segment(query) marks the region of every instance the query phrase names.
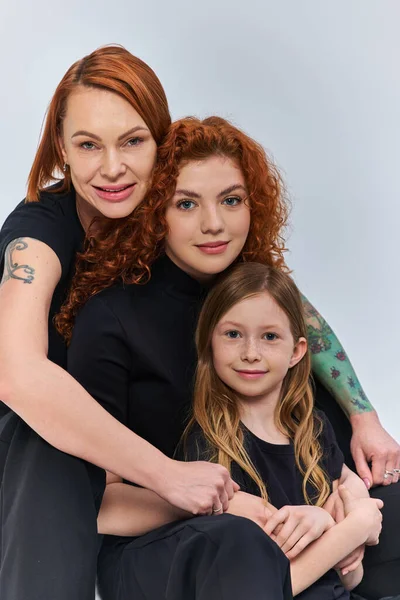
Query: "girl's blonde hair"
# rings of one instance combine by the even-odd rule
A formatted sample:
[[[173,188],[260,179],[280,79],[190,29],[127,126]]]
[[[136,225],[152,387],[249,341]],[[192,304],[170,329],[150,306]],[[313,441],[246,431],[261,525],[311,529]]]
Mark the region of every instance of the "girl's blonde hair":
[[[216,326],[227,312],[240,301],[263,292],[268,292],[288,317],[293,338],[297,342],[300,337],[308,338],[300,293],[290,276],[274,267],[257,263],[242,263],[236,265],[223,276],[208,295],[200,315],[196,335],[198,362],[194,394],[193,415],[185,431],[185,439],[195,422],[201,427],[211,453],[210,458],[231,470],[232,461],[236,462],[258,486],[264,500],[268,498],[266,487],[251,461],[245,447],[243,430],[240,423],[239,402],[237,394],[219,378],[214,367],[212,351],[212,336]],[[322,429],[322,422],[313,410],[313,395],[310,381],[311,367],[309,352],[289,370],[283,382],[280,401],[276,407],[275,420],[279,429],[293,441],[297,466],[303,476],[303,495],[308,504],[323,505],[330,493],[328,479],[321,465],[322,449],[318,439]],[[316,493],[310,497],[307,490],[307,484],[311,484]]]

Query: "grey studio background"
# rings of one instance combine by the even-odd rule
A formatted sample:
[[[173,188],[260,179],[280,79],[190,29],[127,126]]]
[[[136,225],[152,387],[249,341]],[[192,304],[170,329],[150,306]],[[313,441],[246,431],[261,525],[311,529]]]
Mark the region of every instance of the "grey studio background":
[[[166,89],[174,119],[191,113],[200,116],[217,114],[231,119],[270,150],[283,172],[293,204],[288,261],[301,288],[332,325],[349,353],[366,391],[389,432],[400,440],[399,337],[398,307],[400,263],[398,247],[400,214],[400,105],[399,38],[400,4],[397,0],[259,0],[203,0],[198,3],[178,0],[137,2],[124,0],[80,2],[2,0],[0,7],[0,134],[1,222],[25,194],[25,184],[38,139],[44,112],[56,85],[70,64],[104,43],[120,43],[149,63],[156,71]]]

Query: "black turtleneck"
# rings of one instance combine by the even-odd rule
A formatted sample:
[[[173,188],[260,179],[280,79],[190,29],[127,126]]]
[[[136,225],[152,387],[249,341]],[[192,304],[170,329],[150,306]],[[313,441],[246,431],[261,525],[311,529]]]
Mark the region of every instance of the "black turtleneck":
[[[150,281],[144,285],[119,285],[103,291],[91,299],[82,310],[77,319],[68,353],[68,370],[102,406],[133,431],[157,447],[167,455],[172,456],[184,428],[190,407],[196,358],[194,335],[198,313],[207,290],[164,256],[154,264]]]

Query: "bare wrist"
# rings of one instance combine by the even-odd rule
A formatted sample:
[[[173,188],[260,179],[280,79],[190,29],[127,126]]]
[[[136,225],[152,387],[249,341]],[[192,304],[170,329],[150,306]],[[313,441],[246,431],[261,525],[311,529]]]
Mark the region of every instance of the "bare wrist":
[[[381,424],[375,408],[371,410],[353,414],[349,417],[352,428],[355,429],[360,425],[367,423]]]
[[[351,530],[351,535],[356,543],[355,547],[357,547],[365,544],[368,539],[369,535],[368,531],[365,527],[365,522],[362,514],[358,511],[354,511],[349,513],[345,519],[344,524],[346,521],[350,524]]]
[[[156,462],[157,463],[153,463],[151,471],[148,474],[148,483],[145,487],[149,488],[165,499],[165,493],[169,486],[169,482],[174,478],[175,468],[176,461],[168,457],[160,452]]]

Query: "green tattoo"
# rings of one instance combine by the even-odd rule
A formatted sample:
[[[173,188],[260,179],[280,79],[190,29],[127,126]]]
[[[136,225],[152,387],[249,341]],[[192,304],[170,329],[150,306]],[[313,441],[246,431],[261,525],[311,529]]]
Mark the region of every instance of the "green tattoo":
[[[361,386],[353,367],[347,355],[334,332],[329,325],[311,303],[302,295],[308,334],[308,342],[311,355],[313,372],[321,382],[330,392],[338,403],[348,416],[374,410]]]
[[[28,243],[25,238],[17,238],[8,245],[6,249],[4,263],[4,273],[0,286],[10,279],[16,279],[21,281],[25,284],[30,284],[34,281],[35,273],[35,269],[27,264],[18,264],[17,259],[16,252],[22,251],[28,248]]]

